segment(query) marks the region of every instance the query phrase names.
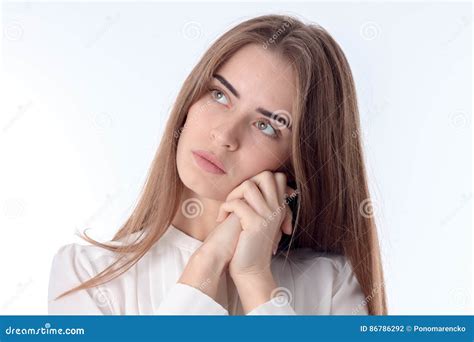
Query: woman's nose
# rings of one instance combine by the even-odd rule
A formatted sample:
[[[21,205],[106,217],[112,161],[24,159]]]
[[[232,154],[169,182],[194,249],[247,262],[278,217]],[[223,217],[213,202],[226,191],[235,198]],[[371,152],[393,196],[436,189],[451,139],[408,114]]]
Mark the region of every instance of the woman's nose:
[[[238,122],[231,119],[227,119],[226,122],[219,125],[211,129],[210,133],[210,137],[211,141],[220,147],[225,147],[230,150],[235,150],[238,146]]]

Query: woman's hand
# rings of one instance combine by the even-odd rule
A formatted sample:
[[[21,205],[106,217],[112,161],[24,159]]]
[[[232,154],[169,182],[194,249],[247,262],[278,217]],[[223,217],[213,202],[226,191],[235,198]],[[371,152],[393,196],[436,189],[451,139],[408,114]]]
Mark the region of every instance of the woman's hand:
[[[228,265],[234,254],[235,248],[240,234],[242,230],[240,220],[236,215],[232,214],[225,220],[218,225],[206,238],[201,246],[194,252],[184,270],[178,282],[192,286],[198,289],[212,298],[217,301],[217,294],[220,281],[225,275]]]
[[[215,227],[203,242],[199,249],[199,253],[220,260],[227,266],[234,254],[235,250],[240,234],[242,231],[240,219],[237,215],[232,214]]]
[[[285,195],[294,196],[297,192],[286,184],[287,179],[285,173],[264,171],[263,172],[245,181],[230,193],[220,208],[217,222],[222,221],[230,213],[234,213],[240,220],[242,231],[238,239],[234,254],[229,264],[229,272],[233,278],[239,277],[269,275],[272,252],[276,249],[283,233],[292,234],[292,214],[290,209],[287,205]]]

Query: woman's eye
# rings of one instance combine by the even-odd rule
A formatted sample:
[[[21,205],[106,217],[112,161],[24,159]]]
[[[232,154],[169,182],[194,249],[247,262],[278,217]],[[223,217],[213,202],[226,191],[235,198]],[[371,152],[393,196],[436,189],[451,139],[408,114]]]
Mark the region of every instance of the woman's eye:
[[[273,128],[269,122],[265,121],[258,121],[257,124],[258,128],[262,130],[262,132],[263,132],[271,138],[277,139],[278,135],[277,131]],[[266,131],[267,133],[264,132]]]
[[[229,104],[227,99],[224,93],[221,91],[217,89],[212,89],[211,92],[211,94],[214,100],[224,105],[228,105]]]

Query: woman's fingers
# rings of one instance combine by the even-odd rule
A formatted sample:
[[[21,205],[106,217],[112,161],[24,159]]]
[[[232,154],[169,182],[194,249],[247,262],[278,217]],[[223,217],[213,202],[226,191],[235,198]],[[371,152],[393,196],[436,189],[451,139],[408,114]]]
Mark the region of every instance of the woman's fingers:
[[[293,189],[293,188],[287,185],[286,188],[286,192],[285,192],[288,197],[294,197],[298,194],[298,190],[297,189]]]
[[[282,232],[283,231],[279,230],[276,237],[274,242],[272,252],[273,250],[273,254],[275,254],[277,249],[282,236]]]
[[[242,231],[240,219],[237,215],[231,213],[223,222],[217,225],[208,235],[204,241],[204,244],[210,247],[211,252],[227,261],[230,261],[234,253],[241,231]]]
[[[274,211],[281,210],[282,206],[286,209],[287,198],[295,196],[298,191],[286,185],[287,177],[283,172],[278,172],[274,173],[269,171],[264,171],[245,181],[227,195],[226,202],[241,198],[252,207],[261,217],[268,218]],[[221,209],[222,205],[220,206],[216,222],[220,222],[226,218],[225,212]]]
[[[256,184],[251,180],[247,180],[237,187],[227,196],[226,201],[231,201],[237,199],[244,199],[260,216],[264,217],[268,215],[271,211],[260,190]],[[222,218],[222,210],[220,209],[218,214],[218,218]]]
[[[276,182],[273,172],[269,171],[264,171],[249,179],[254,181],[260,190],[266,202],[270,208],[276,208],[278,205],[278,194]]]
[[[250,220],[250,222],[257,221],[261,217],[246,203],[240,199],[236,199],[224,202],[221,206],[219,211],[222,213],[229,212],[234,212],[238,216],[242,223],[242,228],[244,228],[245,221]]]
[[[292,212],[290,208],[287,208],[286,214],[281,226],[281,232],[282,230],[284,234],[291,235],[293,231],[292,223],[292,219],[293,217]]]
[[[278,172],[274,174],[276,182],[278,195],[278,202],[281,207],[282,203],[284,206],[284,196],[286,191],[287,183],[287,178],[285,174],[281,172]]]

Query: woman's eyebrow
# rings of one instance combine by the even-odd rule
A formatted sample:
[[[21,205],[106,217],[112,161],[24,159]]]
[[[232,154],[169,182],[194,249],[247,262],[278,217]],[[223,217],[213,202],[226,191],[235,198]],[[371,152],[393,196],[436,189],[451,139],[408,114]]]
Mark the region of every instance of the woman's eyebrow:
[[[221,83],[231,92],[238,98],[240,99],[240,95],[237,91],[225,78],[218,74],[214,74],[213,77],[215,78]]]
[[[277,123],[281,124],[281,122],[279,119],[278,121],[279,115],[271,112],[263,108],[259,107],[256,110],[259,112],[263,115],[273,120],[279,122]],[[289,118],[285,117],[283,117],[284,126],[288,128],[291,132],[292,131],[292,127],[291,129]]]
[[[236,89],[222,76],[218,74],[214,74],[213,77],[215,78],[221,83],[231,92],[239,99],[240,99],[240,95]],[[256,110],[265,116],[271,119],[280,123],[282,122],[278,119],[279,115],[260,107],[259,106]],[[288,118],[283,118],[285,125],[290,131],[292,130]]]

